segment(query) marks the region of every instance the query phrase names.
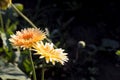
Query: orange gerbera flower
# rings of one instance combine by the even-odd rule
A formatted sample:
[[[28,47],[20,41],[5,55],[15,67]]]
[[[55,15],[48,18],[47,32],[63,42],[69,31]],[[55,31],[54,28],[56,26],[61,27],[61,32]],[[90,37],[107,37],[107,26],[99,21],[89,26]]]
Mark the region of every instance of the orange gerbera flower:
[[[46,38],[46,33],[37,28],[30,28],[26,29],[27,28],[20,30],[22,31],[17,31],[15,36],[15,34],[11,35],[11,38],[8,40],[15,46],[20,46],[18,47],[28,48],[32,47],[32,45],[36,42],[43,40]]]
[[[63,53],[64,50],[60,48],[61,49],[54,49],[53,44],[51,43],[45,43],[45,46],[42,41],[39,43],[37,43],[32,47],[36,50],[34,51],[38,51],[34,54],[40,55],[40,58],[45,58],[46,62],[47,63],[52,62],[53,65],[55,65],[55,62],[59,62],[63,65],[65,64],[63,63],[68,61],[67,53]]]

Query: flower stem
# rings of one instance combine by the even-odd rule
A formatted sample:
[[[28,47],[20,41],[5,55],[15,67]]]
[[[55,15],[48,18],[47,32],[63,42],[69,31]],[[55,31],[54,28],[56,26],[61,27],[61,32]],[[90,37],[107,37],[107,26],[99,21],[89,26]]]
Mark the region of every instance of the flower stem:
[[[32,27],[37,28],[33,22],[28,18],[20,11],[18,10],[14,4],[11,4],[11,5],[19,15],[23,17]],[[50,40],[51,39],[46,38],[46,40],[51,43],[53,42]],[[56,48],[57,48],[55,45],[53,46]]]
[[[44,80],[45,69],[44,64],[43,62],[42,71],[41,75],[42,73],[41,77],[41,80]]]
[[[36,74],[34,65],[32,57],[31,51],[29,50],[31,63],[32,64],[33,76],[33,80],[38,80],[36,78]]]
[[[22,12],[18,10],[14,4],[11,4],[11,5],[19,15],[23,17],[32,27],[37,28],[33,22],[25,16]]]
[[[0,24],[1,28],[1,31],[4,32],[4,25],[2,15],[0,12],[0,22],[1,26]]]

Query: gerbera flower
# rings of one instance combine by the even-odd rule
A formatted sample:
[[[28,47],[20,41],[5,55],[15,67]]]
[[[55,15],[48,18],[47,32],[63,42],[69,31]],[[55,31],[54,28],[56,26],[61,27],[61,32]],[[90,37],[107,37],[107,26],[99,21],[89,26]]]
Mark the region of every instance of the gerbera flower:
[[[34,43],[45,39],[46,37],[46,33],[41,30],[37,28],[28,28],[26,29],[27,28],[20,30],[22,31],[17,31],[15,36],[15,34],[11,35],[11,38],[9,40],[12,44],[12,45],[21,47],[26,48],[31,48]]]
[[[4,9],[6,9],[11,5],[12,1],[13,0],[0,0],[0,9],[6,10]]]
[[[45,43],[45,46],[42,41],[39,43],[34,44],[34,46],[33,47],[36,52],[35,54],[40,55],[40,58],[45,58],[46,62],[47,63],[52,62],[53,65],[55,65],[55,62],[60,62],[63,66],[64,64],[64,63],[68,61],[67,53],[63,53],[64,50],[60,48],[61,49],[54,49],[53,44],[54,43]]]

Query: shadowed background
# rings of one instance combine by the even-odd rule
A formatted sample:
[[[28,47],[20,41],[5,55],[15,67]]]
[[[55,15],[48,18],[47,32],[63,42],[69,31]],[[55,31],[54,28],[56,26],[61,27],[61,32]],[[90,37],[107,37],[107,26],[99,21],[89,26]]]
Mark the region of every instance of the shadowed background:
[[[97,1],[91,2],[93,1],[67,0],[34,0],[36,1],[31,0],[27,1],[28,0],[15,0],[12,2],[18,2],[23,4],[24,5],[24,9],[23,13],[29,17],[34,23],[40,27],[44,28],[47,27],[50,32],[50,37],[54,43],[55,43],[60,47],[65,48],[67,53],[69,53],[69,55],[70,61],[62,68],[58,68],[56,67],[52,69],[52,68],[46,72],[46,79],[49,80],[120,80],[120,58],[114,53],[120,48],[119,46],[120,36],[119,38],[120,30],[120,14],[120,8],[119,4],[120,2],[110,1]],[[86,42],[86,47],[84,48],[79,47],[79,46],[78,42],[82,40]],[[76,61],[76,54],[77,54],[78,58]],[[22,20],[21,23],[23,23]]]

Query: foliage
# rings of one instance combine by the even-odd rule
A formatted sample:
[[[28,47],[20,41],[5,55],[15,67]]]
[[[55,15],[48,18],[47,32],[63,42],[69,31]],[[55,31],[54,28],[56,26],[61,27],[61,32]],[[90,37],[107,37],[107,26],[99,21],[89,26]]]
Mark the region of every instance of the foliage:
[[[3,62],[1,61],[0,67],[1,65],[0,71],[1,73],[0,78],[4,80],[8,79],[12,80],[15,79],[20,80],[18,79],[22,80],[20,79],[24,80],[28,80],[25,78],[27,78],[26,74],[21,71],[23,71],[29,74],[29,78],[30,77],[31,67],[27,67],[30,66],[30,62],[27,56],[27,59],[25,55],[25,54],[22,57],[20,53],[24,53],[28,53],[24,51],[25,52],[21,52],[20,49],[17,48],[16,50],[16,48],[12,49],[12,47],[8,40],[11,34],[13,34],[17,29],[18,23],[19,25],[18,15],[12,8],[8,8],[8,9],[4,11],[2,9],[0,12],[0,16],[1,14],[0,19],[1,17],[0,22],[1,22],[0,25],[0,38],[2,43],[0,43],[1,44],[0,49],[1,60],[3,60]],[[21,4],[15,4],[15,5],[21,12],[23,9],[23,5]],[[19,66],[12,65],[15,64]],[[9,72],[10,70],[10,74]],[[18,74],[18,78],[17,76]]]
[[[3,80],[31,80],[24,74],[26,73],[24,73],[16,66],[10,63],[7,63],[1,60],[0,63],[0,78]]]

